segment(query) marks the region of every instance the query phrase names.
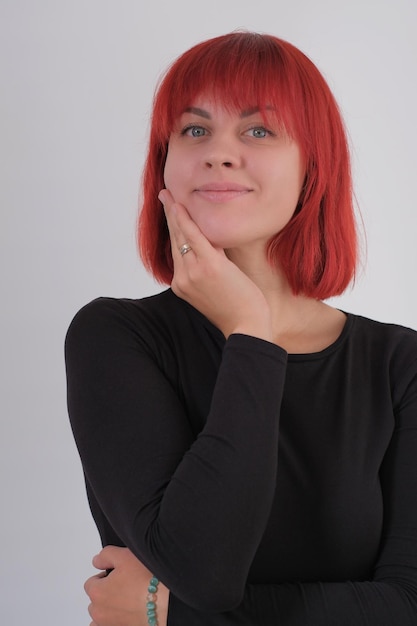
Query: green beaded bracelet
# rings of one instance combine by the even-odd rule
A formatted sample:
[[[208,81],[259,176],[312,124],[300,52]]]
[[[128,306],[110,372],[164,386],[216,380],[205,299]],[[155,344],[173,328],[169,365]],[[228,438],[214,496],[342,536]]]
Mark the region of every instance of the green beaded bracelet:
[[[148,626],[158,626],[157,613],[157,593],[159,581],[154,575],[149,582],[148,593],[146,597],[147,602],[146,605]]]

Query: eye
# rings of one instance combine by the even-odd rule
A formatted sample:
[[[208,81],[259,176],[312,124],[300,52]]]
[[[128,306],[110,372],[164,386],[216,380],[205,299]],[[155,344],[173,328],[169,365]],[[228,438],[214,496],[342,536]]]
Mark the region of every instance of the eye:
[[[257,126],[252,128],[247,131],[248,132],[255,138],[257,138],[261,139],[267,137],[268,135],[272,135],[272,132],[261,126]]]
[[[201,126],[195,125],[187,125],[181,132],[182,136],[183,135],[194,137],[201,137],[205,135],[206,133],[206,129]]]

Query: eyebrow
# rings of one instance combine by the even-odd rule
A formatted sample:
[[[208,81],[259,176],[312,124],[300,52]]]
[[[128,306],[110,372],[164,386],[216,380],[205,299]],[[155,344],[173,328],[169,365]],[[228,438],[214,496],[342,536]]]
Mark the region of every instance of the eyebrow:
[[[206,119],[211,119],[211,116],[209,112],[205,110],[198,107],[188,107],[183,111],[187,113],[192,113],[197,115]],[[260,111],[259,107],[253,107],[243,111],[240,116],[242,118],[248,117]],[[272,107],[267,107],[267,109],[272,109]]]
[[[196,107],[187,107],[184,111],[184,112],[191,113],[195,114],[206,119],[211,119],[211,115],[206,111],[203,109]]]

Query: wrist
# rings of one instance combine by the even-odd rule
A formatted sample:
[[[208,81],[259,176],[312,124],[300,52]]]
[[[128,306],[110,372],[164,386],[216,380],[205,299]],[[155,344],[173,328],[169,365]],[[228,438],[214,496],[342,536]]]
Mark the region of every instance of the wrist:
[[[157,607],[158,609],[158,591],[159,581],[156,577],[152,576],[149,583],[147,590],[146,602],[147,618],[147,622],[149,626],[158,626]]]
[[[155,576],[151,577],[147,590],[146,601],[146,614],[148,626],[165,626],[167,623],[169,591]]]
[[[169,598],[170,592],[168,588],[160,582],[158,592],[157,616],[158,618],[159,626],[166,626],[168,619]]]
[[[234,326],[230,333],[231,334],[244,334],[272,342],[273,340],[272,326],[269,314],[264,316],[257,316],[253,318],[248,318],[239,322],[238,324]]]

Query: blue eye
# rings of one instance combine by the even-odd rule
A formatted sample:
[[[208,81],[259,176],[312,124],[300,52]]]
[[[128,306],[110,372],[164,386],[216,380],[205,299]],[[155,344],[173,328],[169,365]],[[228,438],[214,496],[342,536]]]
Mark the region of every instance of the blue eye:
[[[264,138],[270,133],[263,127],[255,127],[250,130],[250,132],[252,132],[253,137],[258,138]]]
[[[206,131],[203,127],[195,125],[190,125],[183,129],[182,134],[184,135],[188,135],[194,137],[201,137],[205,135]]]

